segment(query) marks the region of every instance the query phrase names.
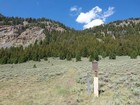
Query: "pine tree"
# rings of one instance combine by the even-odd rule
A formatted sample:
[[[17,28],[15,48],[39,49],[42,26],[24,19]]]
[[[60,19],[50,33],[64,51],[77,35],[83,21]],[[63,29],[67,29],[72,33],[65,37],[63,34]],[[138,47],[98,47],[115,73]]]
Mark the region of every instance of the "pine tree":
[[[133,51],[130,55],[131,60],[132,59],[136,59],[138,55],[136,51]]]
[[[99,61],[99,57],[97,52],[95,51],[96,52],[91,53],[89,61],[92,62],[94,60]]]
[[[81,55],[82,54],[78,53],[76,55],[76,62],[81,61]]]
[[[116,54],[112,52],[109,54],[109,59],[116,59]]]
[[[82,56],[85,57],[89,56],[88,55],[88,49],[85,47],[82,52]]]
[[[47,61],[49,59],[46,57],[44,57],[44,60]]]
[[[72,58],[71,54],[69,52],[66,57],[66,58],[69,62]]]
[[[102,52],[101,57],[102,55],[102,59],[103,58],[107,57],[107,53],[106,52]]]
[[[66,57],[65,53],[61,52],[63,53],[60,53],[59,58],[62,60],[64,60]]]

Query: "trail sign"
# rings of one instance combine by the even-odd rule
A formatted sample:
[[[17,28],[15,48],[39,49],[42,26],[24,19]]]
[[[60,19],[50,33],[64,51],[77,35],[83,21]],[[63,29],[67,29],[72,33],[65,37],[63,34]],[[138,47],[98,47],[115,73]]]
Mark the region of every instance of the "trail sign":
[[[98,77],[98,63],[95,59],[92,63],[92,68],[94,72],[95,77]]]

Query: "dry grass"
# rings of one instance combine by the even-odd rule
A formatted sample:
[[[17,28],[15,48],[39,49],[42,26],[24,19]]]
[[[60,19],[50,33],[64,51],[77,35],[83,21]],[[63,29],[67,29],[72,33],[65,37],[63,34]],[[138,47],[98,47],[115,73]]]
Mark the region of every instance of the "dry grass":
[[[99,76],[100,98],[94,98],[93,93],[93,73],[91,69],[91,62],[89,62],[87,58],[82,58],[82,61],[80,62],[60,60],[56,58],[51,58],[47,61],[35,62],[31,61],[26,63],[13,65],[0,65],[0,105],[140,105],[140,58],[136,59],[130,59],[127,57],[117,57],[117,60],[102,59],[99,63]],[[89,74],[88,78],[90,81],[91,94],[89,96],[87,86],[88,86],[87,81],[87,74]],[[36,64],[36,68],[32,67]]]

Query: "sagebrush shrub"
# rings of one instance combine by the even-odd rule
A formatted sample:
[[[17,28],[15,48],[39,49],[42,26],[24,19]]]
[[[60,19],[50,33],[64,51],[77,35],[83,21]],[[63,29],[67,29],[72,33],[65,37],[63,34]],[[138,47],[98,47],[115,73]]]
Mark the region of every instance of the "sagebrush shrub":
[[[36,63],[35,65],[34,63],[33,68],[37,68]]]

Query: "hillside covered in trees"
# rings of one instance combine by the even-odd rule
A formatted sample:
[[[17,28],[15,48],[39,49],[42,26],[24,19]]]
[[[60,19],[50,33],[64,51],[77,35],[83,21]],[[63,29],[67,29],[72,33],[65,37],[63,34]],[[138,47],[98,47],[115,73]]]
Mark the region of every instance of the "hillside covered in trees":
[[[109,56],[110,59],[115,59],[116,55],[121,56],[125,55],[129,55],[132,58],[136,58],[139,54],[140,56],[140,18],[133,18],[125,20],[118,21],[112,22],[108,24],[103,25],[80,31],[72,29],[58,22],[53,21],[49,19],[42,18],[38,19],[27,18],[7,17],[0,16],[0,27],[10,26],[14,26],[21,25],[22,29],[21,30],[17,29],[20,33],[29,29],[36,27],[43,29],[43,33],[45,36],[43,39],[39,40],[35,38],[34,42],[25,47],[24,44],[16,46],[17,47],[12,46],[5,48],[1,47],[0,52],[0,63],[2,64],[13,63],[20,63],[25,62],[30,60],[39,61],[42,59],[47,60],[48,57],[58,57],[61,59],[65,59],[70,60],[75,57],[77,61],[79,61],[81,57],[88,57],[91,59],[89,60],[97,59],[98,61],[98,55],[101,55],[104,59],[104,57]],[[26,37],[31,34],[28,34],[24,36],[23,40],[27,41],[26,40]],[[19,38],[20,34],[13,38]],[[24,22],[28,23],[29,24],[24,26]],[[0,36],[0,39],[3,40],[3,37]]]

